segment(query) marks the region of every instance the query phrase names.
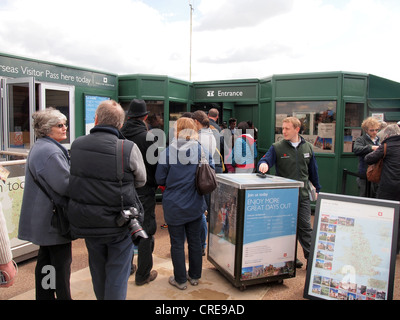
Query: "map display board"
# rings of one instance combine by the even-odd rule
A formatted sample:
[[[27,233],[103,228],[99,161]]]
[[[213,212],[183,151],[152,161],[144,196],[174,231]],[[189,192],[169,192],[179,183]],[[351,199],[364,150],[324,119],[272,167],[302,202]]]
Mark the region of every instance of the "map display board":
[[[304,294],[304,298],[334,300],[391,300],[393,296],[394,277],[400,202],[375,199],[320,193],[318,197],[315,214],[310,256],[308,262],[307,274]]]

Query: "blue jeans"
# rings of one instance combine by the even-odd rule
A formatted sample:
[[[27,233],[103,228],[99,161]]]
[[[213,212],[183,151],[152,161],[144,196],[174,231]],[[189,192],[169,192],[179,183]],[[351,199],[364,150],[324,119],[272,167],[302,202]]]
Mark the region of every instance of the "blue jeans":
[[[205,215],[205,214],[202,215],[201,232],[201,241],[202,249],[205,249],[207,245],[207,236],[208,230],[207,219]]]
[[[89,256],[89,264],[95,296],[99,300],[125,300],[126,298],[128,281],[131,269],[131,261],[133,254],[133,243],[128,233],[120,236],[93,238],[86,238],[85,240]]]
[[[187,282],[184,245],[185,243],[185,234],[188,244],[188,249],[189,265],[188,274],[190,278],[195,279],[201,278],[202,268],[202,252],[200,236],[203,216],[202,216],[195,220],[182,225],[175,226],[173,225],[168,225],[168,230],[170,235],[171,249],[171,255],[174,271],[175,281],[181,284]]]

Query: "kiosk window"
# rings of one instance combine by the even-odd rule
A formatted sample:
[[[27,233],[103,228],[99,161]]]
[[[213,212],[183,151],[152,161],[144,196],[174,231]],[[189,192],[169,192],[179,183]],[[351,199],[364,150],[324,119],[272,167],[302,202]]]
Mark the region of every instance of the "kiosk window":
[[[50,89],[46,89],[45,92],[45,108],[52,107],[57,109],[66,116],[68,121],[71,122],[70,115],[70,110],[69,91],[63,91]],[[63,144],[66,143],[71,143],[70,134],[70,128],[68,128],[67,133],[67,139],[62,142]]]
[[[170,112],[170,121],[175,121],[181,117],[181,115],[187,111],[187,107],[186,103],[170,102],[170,108],[169,106]]]
[[[9,148],[15,148],[30,149],[30,123],[29,100],[29,86],[25,84],[9,84],[8,87],[8,112],[9,144]]]
[[[301,121],[302,125],[300,132],[301,135],[314,146],[314,152],[323,153],[334,153],[336,122],[336,101],[293,101],[289,102],[276,102],[275,142],[283,139],[282,132],[282,120],[287,117],[292,116],[296,117]]]
[[[149,129],[163,129],[164,127],[164,101],[152,100],[145,100],[147,108],[147,111],[149,111],[148,117],[146,121]],[[130,101],[120,101],[120,104],[127,114],[129,110]]]
[[[146,102],[147,108],[149,112],[149,115],[147,119],[147,122],[149,129],[164,129],[164,101],[150,100]]]
[[[354,141],[362,134],[361,128],[361,124],[363,120],[364,112],[364,103],[345,103],[345,120],[344,137],[343,152],[352,152],[353,150]]]

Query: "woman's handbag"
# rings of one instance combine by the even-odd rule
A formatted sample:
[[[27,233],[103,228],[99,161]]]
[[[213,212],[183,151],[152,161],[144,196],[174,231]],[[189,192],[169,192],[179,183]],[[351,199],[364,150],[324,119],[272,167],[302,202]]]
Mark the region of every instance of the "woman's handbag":
[[[384,143],[384,153],[383,158],[379,159],[380,160],[376,163],[368,166],[366,174],[367,178],[367,180],[374,183],[378,183],[380,182],[381,174],[383,163],[383,159],[385,158],[386,154],[386,143]]]
[[[201,158],[197,167],[196,172],[196,176],[195,180],[197,192],[201,195],[209,194],[216,189],[217,185],[215,170],[211,168],[205,156],[205,154],[200,144],[201,154]]]

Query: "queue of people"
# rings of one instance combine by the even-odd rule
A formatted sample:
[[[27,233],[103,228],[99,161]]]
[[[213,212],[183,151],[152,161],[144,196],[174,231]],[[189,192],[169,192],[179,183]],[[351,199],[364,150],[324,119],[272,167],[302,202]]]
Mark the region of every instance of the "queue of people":
[[[209,198],[198,194],[194,183],[199,154],[201,149],[206,153],[210,166],[220,172],[227,171],[224,165],[231,155],[238,164],[248,166],[251,172],[255,171],[255,140],[247,131],[250,125],[242,123],[233,130],[234,134],[226,139],[220,127],[216,123],[219,111],[211,109],[208,117],[202,110],[187,114],[176,121],[175,136],[171,143],[160,155],[154,154],[158,161],[150,163],[146,156],[149,148],[156,140],[155,136],[148,134],[145,123],[148,113],[144,100],[133,100],[130,104],[125,125],[123,108],[112,99],[101,103],[96,110],[94,127],[87,136],[78,137],[72,144],[70,156],[60,143],[66,137],[67,119],[58,111],[51,108],[36,112],[33,117],[37,142],[33,147],[27,161],[26,183],[20,219],[19,238],[32,242],[40,246],[35,275],[36,287],[36,299],[71,299],[69,283],[71,271],[71,242],[73,238],[60,234],[52,220],[54,204],[68,206],[68,216],[72,235],[76,238],[84,238],[89,257],[89,267],[96,299],[125,299],[128,279],[132,270],[133,248],[132,240],[126,225],[117,225],[116,216],[121,212],[137,206],[138,200],[144,210],[138,219],[147,235],[138,244],[138,264],[135,277],[136,284],[141,285],[156,280],[157,271],[153,270],[152,255],[154,249],[155,217],[155,191],[158,185],[163,187],[163,202],[164,218],[168,226],[171,244],[171,256],[174,273],[169,279],[170,284],[182,290],[187,288],[187,283],[198,285],[202,270],[202,258],[206,246],[207,224],[204,214],[209,210]],[[42,267],[49,264],[54,266],[57,275],[56,284],[53,290],[42,289],[43,274]],[[190,269],[186,270],[184,246],[186,240],[188,244]],[[38,181],[51,196],[39,191]],[[123,140],[122,148],[117,146],[119,140]],[[226,146],[233,142],[232,149]],[[224,156],[227,149],[229,154]]]
[[[157,271],[153,269],[154,235],[156,231],[155,211],[157,187],[161,186],[163,193],[162,204],[170,238],[173,275],[168,279],[171,285],[182,290],[187,289],[187,282],[194,286],[198,285],[202,274],[202,259],[206,245],[207,225],[205,213],[210,211],[209,197],[201,195],[195,189],[196,169],[202,149],[205,153],[211,167],[218,172],[266,172],[275,165],[276,175],[305,182],[300,191],[299,203],[298,238],[306,259],[310,253],[312,227],[308,180],[312,182],[318,195],[321,188],[318,175],[318,168],[312,145],[300,135],[301,122],[296,117],[288,117],[282,121],[283,140],[274,143],[256,165],[257,151],[254,130],[249,123],[242,122],[236,127],[236,119],[231,119],[229,129],[222,130],[218,123],[218,109],[210,109],[208,116],[202,110],[186,114],[176,121],[173,140],[165,150],[158,154],[158,148],[150,149],[158,138],[149,132],[146,123],[148,116],[147,106],[143,100],[133,99],[130,104],[127,116],[119,104],[112,100],[103,101],[96,110],[94,127],[88,135],[77,138],[72,144],[70,154],[61,144],[67,133],[67,118],[56,109],[50,108],[33,113],[33,123],[37,139],[28,157],[18,237],[40,246],[35,271],[36,300],[71,299],[70,282],[72,256],[71,240],[84,237],[88,252],[93,287],[97,299],[126,299],[128,278],[132,272],[133,246],[134,237],[129,223],[119,224],[117,217],[123,212],[131,212],[127,220],[137,219],[144,232],[138,243],[138,266],[134,268],[136,284],[140,286],[157,279]],[[400,152],[400,128],[396,125],[388,125],[381,133],[382,141],[378,138],[379,122],[370,117],[361,124],[364,134],[355,141],[354,151],[359,157],[359,177],[357,181],[361,195],[365,195],[365,173],[367,164],[376,163],[383,155],[383,145],[387,144],[381,181],[373,190],[378,198],[399,201],[400,173],[397,163]],[[8,250],[0,251],[0,269],[8,276],[4,286],[12,285],[16,270]],[[55,207],[66,207],[71,230],[68,234],[61,233],[54,211]],[[46,264],[55,267],[55,288],[43,288],[43,268]],[[0,209],[0,245],[8,248],[4,219]],[[184,244],[187,240],[189,268],[186,269]],[[150,160],[148,156],[150,150],[155,150]],[[300,268],[303,264],[297,259],[296,266]]]

